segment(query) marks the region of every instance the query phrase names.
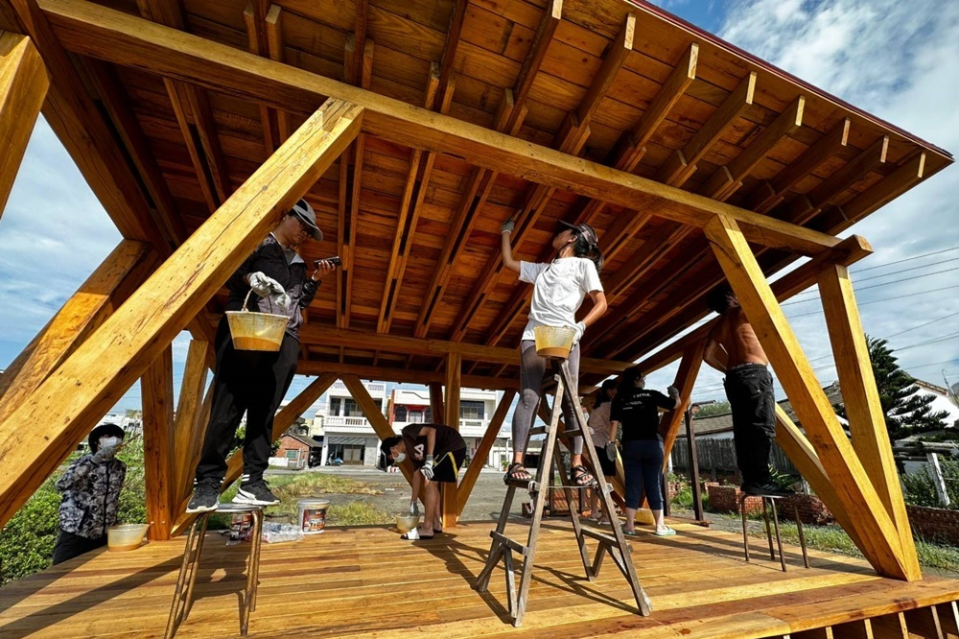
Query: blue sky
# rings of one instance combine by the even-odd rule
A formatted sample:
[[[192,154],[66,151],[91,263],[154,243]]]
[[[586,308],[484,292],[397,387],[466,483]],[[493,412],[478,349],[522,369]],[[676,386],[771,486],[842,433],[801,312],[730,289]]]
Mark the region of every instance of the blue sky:
[[[854,0],[813,1],[790,0],[664,0],[656,4],[827,91],[950,151],[959,150],[959,75],[953,61],[959,58],[959,3],[934,1]],[[959,188],[953,166],[848,231],[867,237],[877,253],[854,267],[864,326],[871,335],[888,338],[905,368],[918,377],[942,385],[944,374],[959,382],[959,302],[956,273],[959,254],[959,217],[956,210]],[[120,240],[118,233],[43,119],[38,123],[0,225],[0,369],[7,365]],[[818,296],[810,291],[785,308],[802,345],[824,384],[836,380]],[[722,399],[720,375],[704,367],[693,394],[694,400]],[[174,343],[175,381],[179,381],[189,339],[183,336]],[[650,376],[650,385],[664,388],[674,376],[676,365]],[[139,389],[135,386],[118,404],[118,409],[139,407]],[[290,398],[310,381],[299,377],[290,392]]]

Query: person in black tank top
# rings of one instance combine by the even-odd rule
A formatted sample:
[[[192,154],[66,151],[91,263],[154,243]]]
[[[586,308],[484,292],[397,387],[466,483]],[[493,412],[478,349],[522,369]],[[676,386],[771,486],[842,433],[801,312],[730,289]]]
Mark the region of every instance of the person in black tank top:
[[[659,410],[672,410],[680,406],[679,392],[674,386],[668,389],[668,396],[657,391],[645,389],[645,377],[637,369],[628,369],[623,375],[618,394],[613,402],[610,418],[611,425],[610,434],[611,440],[615,441],[618,430],[622,426],[622,451],[626,489],[626,520],[624,533],[635,535],[635,518],[644,490],[656,523],[656,536],[674,535],[675,531],[665,525],[663,519],[663,497],[660,483],[664,458],[663,442],[659,430],[660,419]]]

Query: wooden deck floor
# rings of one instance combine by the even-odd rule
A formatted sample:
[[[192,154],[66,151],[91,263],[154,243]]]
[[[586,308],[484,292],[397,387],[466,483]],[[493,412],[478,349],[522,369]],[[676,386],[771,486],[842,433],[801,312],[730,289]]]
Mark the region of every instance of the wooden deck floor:
[[[586,581],[569,524],[557,521],[544,525],[524,627],[515,630],[505,621],[503,570],[493,576],[490,595],[481,596],[470,588],[486,557],[492,523],[468,523],[430,542],[405,543],[385,527],[335,528],[300,543],[263,546],[258,606],[251,616],[250,637],[348,637],[464,639],[497,635],[567,639],[620,636],[708,638],[778,637],[808,629],[959,599],[959,581],[932,578],[912,584],[879,578],[863,561],[811,550],[812,570],[802,569],[798,547],[786,548],[790,571],[783,574],[755,540],[753,564],[743,562],[740,536],[679,524],[679,536],[660,539],[644,532],[633,542],[633,556],[640,577],[654,604],[652,617],[637,617],[625,580],[608,560],[598,581]],[[95,552],[0,589],[0,635],[3,639],[89,637],[162,637],[183,549],[183,539],[151,544],[129,553]],[[210,534],[197,583],[197,601],[178,638],[216,638],[239,636],[237,605],[246,546],[226,547],[224,537]],[[517,523],[510,532],[525,535]]]

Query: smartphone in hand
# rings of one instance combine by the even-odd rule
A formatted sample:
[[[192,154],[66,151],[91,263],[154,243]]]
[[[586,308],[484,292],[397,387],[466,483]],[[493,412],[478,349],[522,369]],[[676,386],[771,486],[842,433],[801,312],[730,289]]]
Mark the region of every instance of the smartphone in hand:
[[[327,262],[332,264],[335,266],[341,266],[342,262],[339,256],[331,257],[319,260],[314,260],[314,266],[318,267],[321,262]]]

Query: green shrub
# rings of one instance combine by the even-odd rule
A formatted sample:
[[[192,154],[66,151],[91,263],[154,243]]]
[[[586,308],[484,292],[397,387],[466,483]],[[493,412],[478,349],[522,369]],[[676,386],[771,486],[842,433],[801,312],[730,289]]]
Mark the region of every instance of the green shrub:
[[[43,570],[50,566],[58,528],[58,512],[60,497],[52,479],[44,483],[41,487],[0,531],[0,585]]]
[[[926,466],[920,472],[900,475],[906,502],[911,505],[938,508],[944,507],[940,502],[933,477],[930,473],[930,467]],[[950,501],[949,509],[959,509],[959,460],[946,459],[940,458],[940,467],[945,481],[946,491]]]

